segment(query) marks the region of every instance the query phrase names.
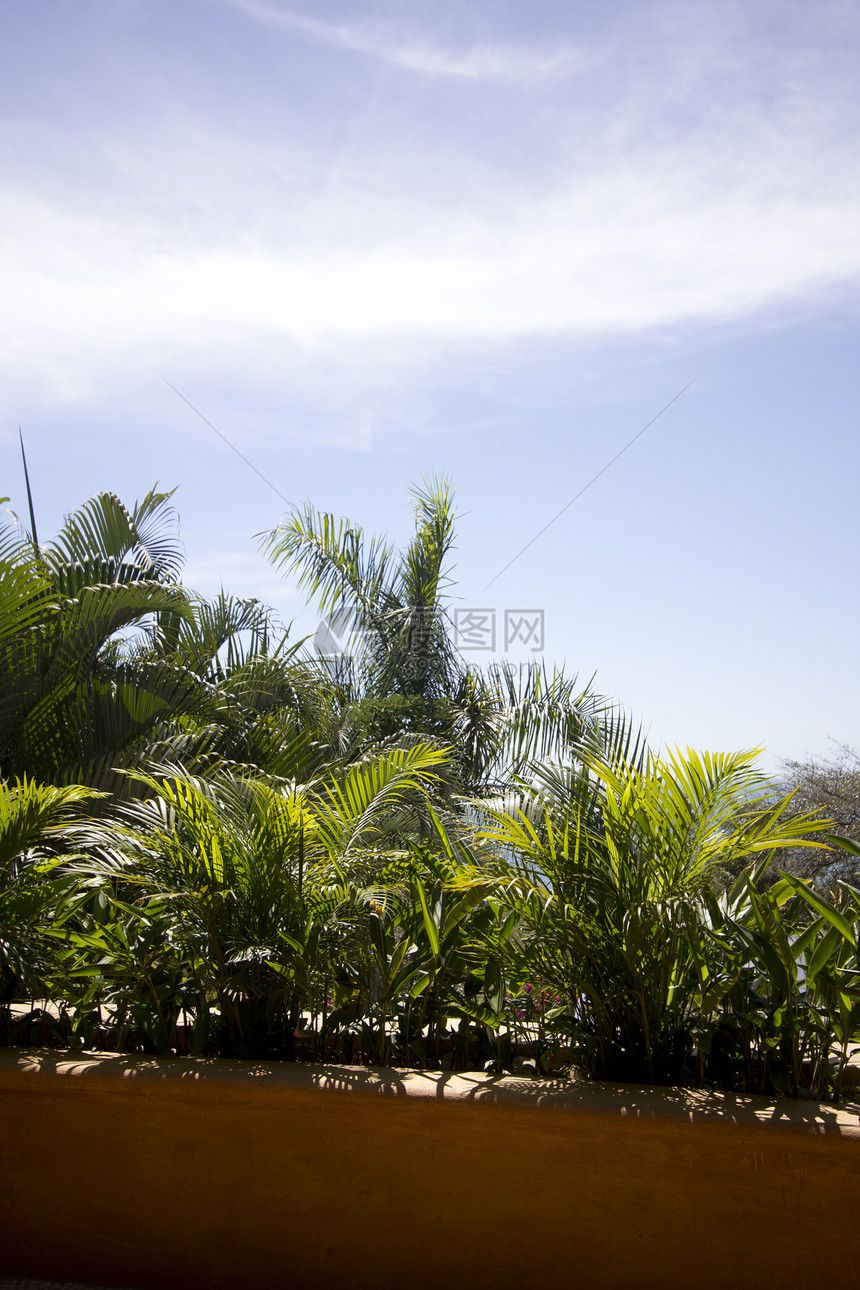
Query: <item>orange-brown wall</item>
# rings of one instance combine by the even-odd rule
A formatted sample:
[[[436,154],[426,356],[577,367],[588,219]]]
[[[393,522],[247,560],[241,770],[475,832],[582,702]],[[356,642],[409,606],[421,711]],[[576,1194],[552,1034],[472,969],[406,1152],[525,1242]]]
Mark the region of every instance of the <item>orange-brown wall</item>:
[[[222,1078],[181,1078],[181,1062],[139,1079],[132,1068],[87,1068],[82,1078],[51,1063],[38,1069],[6,1063],[0,1070],[0,1271],[22,1275],[156,1287],[494,1287],[709,1288],[814,1286],[857,1274],[860,1140],[842,1125],[823,1133],[807,1118],[782,1128],[739,1117],[694,1119],[638,1110],[635,1097],[577,1102],[526,1093],[480,1100],[481,1089],[449,1098],[443,1076],[437,1094],[414,1096],[405,1085],[367,1087],[346,1073],[326,1086],[229,1074]]]

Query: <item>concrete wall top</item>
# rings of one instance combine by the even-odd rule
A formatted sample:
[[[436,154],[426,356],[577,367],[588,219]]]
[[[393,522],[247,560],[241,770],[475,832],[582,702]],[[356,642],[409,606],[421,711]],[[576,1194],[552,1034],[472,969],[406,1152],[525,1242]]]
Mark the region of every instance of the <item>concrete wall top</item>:
[[[806,1100],[772,1099],[692,1089],[668,1088],[511,1076],[495,1076],[480,1072],[453,1073],[383,1068],[195,1058],[156,1057],[102,1053],[72,1054],[40,1049],[0,1049],[0,1087],[20,1083],[22,1077],[56,1076],[102,1082],[145,1081],[216,1084],[245,1092],[252,1086],[297,1094],[320,1093],[493,1106],[643,1119],[714,1123],[787,1129],[816,1136],[827,1135],[860,1139],[860,1102],[837,1106]]]

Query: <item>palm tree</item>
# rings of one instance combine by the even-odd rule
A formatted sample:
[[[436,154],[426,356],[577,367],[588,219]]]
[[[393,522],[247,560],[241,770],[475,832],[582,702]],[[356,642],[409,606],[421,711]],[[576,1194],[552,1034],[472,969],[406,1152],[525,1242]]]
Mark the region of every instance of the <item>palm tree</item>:
[[[270,609],[257,600],[231,597],[222,590],[212,601],[192,598],[187,614],[160,614],[139,649],[142,655],[163,659],[193,675],[208,698],[208,708],[198,724],[170,731],[161,748],[153,751],[153,760],[182,760],[188,769],[205,765],[208,756],[248,765],[281,777],[306,778],[324,765],[339,759],[341,747],[336,725],[337,687],[315,662],[303,656],[302,642],[291,643],[288,630],[279,624]]]
[[[384,865],[392,844],[414,835],[416,819],[426,812],[426,797],[444,763],[444,755],[426,745],[399,750],[340,769],[330,770],[308,783],[290,783],[222,767],[196,779],[171,766],[144,778],[151,794],[120,809],[121,824],[98,860],[77,865],[78,876],[95,879],[121,923],[119,932],[111,919],[79,939],[83,964],[99,958],[103,996],[118,1015],[137,1015],[151,1042],[168,1050],[181,999],[195,1012],[198,1045],[206,1042],[209,1007],[214,1001],[222,1026],[218,1046],[228,1054],[292,1056],[295,1030],[307,1001],[322,939],[341,907],[352,904],[355,876],[372,874]],[[143,964],[131,964],[127,951],[142,929],[157,929],[160,967],[171,958],[172,977],[163,990]]]
[[[460,670],[447,630],[443,595],[449,581],[445,565],[454,541],[453,489],[444,478],[414,489],[415,535],[402,553],[379,537],[367,539],[362,529],[307,505],[265,536],[263,545],[272,562],[298,575],[298,585],[309,592],[334,627],[351,626],[353,642],[361,645],[356,660],[358,690],[365,697],[380,698],[396,694],[430,700],[449,697]]]
[[[38,547],[29,535],[9,524],[0,535],[0,776],[31,775],[44,782],[86,784],[120,797],[141,789],[126,773],[148,762],[171,760],[199,770],[215,756],[291,774],[301,757],[305,772],[325,759],[325,741],[316,732],[330,721],[333,687],[318,669],[301,660],[265,605],[224,595],[205,602],[181,585],[182,549],[170,493],[153,490],[129,510],[113,493],[101,493],[68,516],[54,541]]]
[[[263,537],[263,547],[272,562],[296,579],[326,618],[321,635],[347,631],[356,656],[336,660],[332,669],[342,691],[349,722],[359,730],[359,745],[408,737],[434,737],[455,747],[463,787],[473,793],[484,792],[495,776],[519,771],[535,757],[557,754],[593,726],[603,708],[587,685],[537,666],[519,670],[503,663],[481,672],[466,665],[452,643],[446,595],[450,580],[447,562],[455,540],[454,489],[444,477],[413,488],[415,534],[400,553],[381,537],[367,538],[361,527],[305,505]]]
[[[677,1082],[692,1049],[696,997],[714,988],[718,955],[707,933],[710,888],[722,885],[726,873],[786,844],[817,845],[803,835],[827,828],[826,823],[791,814],[791,795],[776,796],[773,782],[754,767],[755,753],[707,754],[596,753],[583,746],[571,766],[538,768],[532,785],[522,785],[518,801],[485,805],[481,839],[497,848],[496,879],[474,870],[473,883],[501,894],[520,920],[511,955],[520,978],[541,984],[568,1001],[570,1026],[583,1065],[597,1078]]]
[[[169,713],[194,711],[199,702],[199,687],[167,661],[136,659],[126,640],[136,627],[157,614],[187,615],[189,598],[176,579],[182,560],[169,494],[152,491],[129,511],[114,494],[102,493],[67,517],[54,542],[39,547],[26,535],[8,526],[0,538],[0,770],[4,776],[29,773],[43,781],[87,783],[95,787],[116,787],[112,767]]]
[[[61,859],[67,860],[76,844],[91,841],[96,831],[87,821],[85,810],[97,795],[79,786],[56,787],[39,784],[25,777],[8,784],[0,782],[0,1042],[4,1042],[9,1031],[10,1006],[22,993],[39,998],[56,948],[56,937],[76,907],[74,884],[57,870]]]

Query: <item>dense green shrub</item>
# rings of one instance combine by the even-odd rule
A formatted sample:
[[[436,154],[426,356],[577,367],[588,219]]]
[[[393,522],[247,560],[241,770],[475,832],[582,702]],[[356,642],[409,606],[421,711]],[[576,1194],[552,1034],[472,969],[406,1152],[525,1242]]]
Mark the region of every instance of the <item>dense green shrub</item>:
[[[515,1063],[548,1073],[575,1067],[594,1078],[711,1085],[736,1090],[836,1096],[860,1028],[860,890],[834,879],[832,899],[796,874],[764,874],[770,856],[818,847],[829,822],[798,807],[757,770],[753,754],[654,756],[614,708],[566,678],[533,669],[522,683],[503,668],[482,676],[461,666],[445,634],[439,591],[453,531],[450,489],[419,491],[414,541],[402,556],[310,511],[272,539],[279,560],[292,558],[331,611],[360,603],[371,642],[358,688],[295,651],[256,601],[200,601],[181,586],[162,493],[129,510],[106,493],[70,517],[55,544],[44,549],[9,530],[0,540],[0,995],[0,1040],[185,1053],[506,1069]],[[411,649],[419,649],[421,687],[409,689]],[[410,615],[410,588],[421,590],[422,621]]]

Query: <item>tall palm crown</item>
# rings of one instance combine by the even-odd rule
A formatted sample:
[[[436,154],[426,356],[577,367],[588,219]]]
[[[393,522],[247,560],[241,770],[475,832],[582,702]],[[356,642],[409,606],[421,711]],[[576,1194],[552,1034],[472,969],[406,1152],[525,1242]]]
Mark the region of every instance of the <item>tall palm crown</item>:
[[[298,585],[306,590],[333,624],[350,623],[359,651],[355,660],[359,692],[371,698],[392,695],[416,696],[428,700],[452,697],[462,673],[448,631],[442,595],[449,581],[446,562],[454,542],[454,491],[448,480],[431,480],[413,489],[415,532],[410,544],[401,552],[379,537],[366,538],[362,528],[306,505],[264,537],[264,549],[275,564],[298,574]]]
[[[582,687],[572,678],[534,666],[517,669],[508,664],[493,664],[485,673],[468,667],[458,655],[451,639],[445,601],[450,580],[447,563],[455,540],[454,489],[444,477],[413,488],[415,533],[407,547],[399,552],[380,536],[367,539],[361,527],[305,504],[263,538],[263,548],[273,563],[294,576],[334,627],[350,621],[358,653],[350,666],[342,662],[337,669],[348,702],[365,720],[371,712],[370,735],[393,737],[407,733],[437,736],[456,748],[464,785],[472,793],[485,793],[497,775],[520,772],[533,757],[558,756],[595,721],[596,703],[589,686]]]

